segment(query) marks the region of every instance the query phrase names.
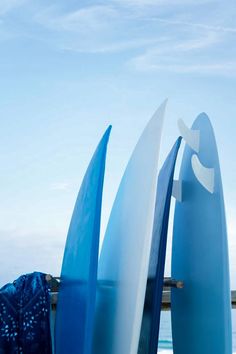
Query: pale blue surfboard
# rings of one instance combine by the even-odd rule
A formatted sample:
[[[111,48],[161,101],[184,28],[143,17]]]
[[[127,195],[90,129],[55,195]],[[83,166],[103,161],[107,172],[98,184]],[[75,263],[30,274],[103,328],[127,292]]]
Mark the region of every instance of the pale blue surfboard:
[[[145,303],[140,337],[139,344],[138,354],[157,354],[159,332],[160,318],[162,299],[162,294],[164,278],[164,271],[166,251],[168,225],[174,174],[176,160],[182,138],[178,138],[167,157],[161,169],[158,177],[157,190],[152,241],[151,254],[149,264],[148,280],[145,299]]]
[[[142,318],[150,254],[154,213],[158,170],[158,159],[163,120],[166,102],[164,102],[147,125],[136,146],[128,164],[118,190],[113,206],[107,228],[99,262],[98,273],[99,284],[97,293],[96,308],[96,322],[94,334],[93,354],[137,354]]]
[[[184,289],[172,289],[171,300],[172,328],[174,354],[232,354],[232,342],[231,313],[228,252],[226,224],[221,177],[216,142],[211,124],[206,114],[202,113],[197,118],[192,127],[192,131],[186,132],[187,139],[192,147],[186,144],[180,171],[180,182],[182,182],[182,202],[176,202],[174,222],[172,257],[172,277],[184,281]]]
[[[110,126],[105,133],[96,150],[89,165],[83,180],[74,209],[69,229],[65,248],[61,274],[61,283],[59,291],[55,327],[55,350],[56,354],[90,354],[91,350],[96,289],[99,240],[102,196],[106,153],[107,145],[111,128]]]

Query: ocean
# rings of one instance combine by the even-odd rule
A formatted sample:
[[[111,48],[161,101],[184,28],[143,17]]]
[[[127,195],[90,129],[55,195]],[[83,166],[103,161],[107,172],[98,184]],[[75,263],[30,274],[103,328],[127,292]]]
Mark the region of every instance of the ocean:
[[[166,354],[170,354],[173,353],[172,346],[171,322],[171,315],[170,311],[162,311],[161,316],[160,332],[159,339],[158,353]],[[233,354],[236,354],[236,309],[232,309],[232,324],[233,344]]]

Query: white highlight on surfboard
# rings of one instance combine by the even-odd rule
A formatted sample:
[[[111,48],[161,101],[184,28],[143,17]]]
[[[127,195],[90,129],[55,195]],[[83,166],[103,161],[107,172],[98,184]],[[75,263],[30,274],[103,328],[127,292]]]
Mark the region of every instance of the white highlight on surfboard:
[[[193,156],[192,154],[191,162],[193,171],[197,179],[206,190],[213,194],[214,193],[215,177],[215,172],[214,168],[208,168],[204,166],[203,166],[198,157],[195,153]]]
[[[159,151],[166,102],[165,100],[148,123],[136,146],[128,163],[113,205],[100,256],[98,270],[98,279],[112,282],[112,293],[103,292],[99,293],[99,303],[107,302],[106,310],[109,315],[104,319],[101,315],[104,311],[100,305],[97,306],[95,323],[97,323],[95,330],[95,337],[101,340],[101,349],[97,350],[94,345],[94,353],[111,354],[137,354],[142,320],[151,246],[157,184]],[[103,330],[99,330],[102,324]]]
[[[189,129],[182,119],[179,119],[177,123],[179,128],[180,134],[186,142],[194,151],[198,153],[199,152],[200,140],[200,134],[199,130],[197,130]]]
[[[182,181],[178,180],[174,180],[173,183],[172,191],[172,195],[177,201],[182,202]]]

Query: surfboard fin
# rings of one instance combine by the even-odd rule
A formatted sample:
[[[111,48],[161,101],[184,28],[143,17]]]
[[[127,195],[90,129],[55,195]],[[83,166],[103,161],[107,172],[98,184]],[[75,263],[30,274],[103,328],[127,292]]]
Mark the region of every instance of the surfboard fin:
[[[214,168],[208,168],[204,166],[203,166],[198,157],[195,153],[193,156],[192,154],[191,162],[193,171],[197,179],[201,184],[204,188],[212,194],[214,193],[214,187],[215,173]]]
[[[194,151],[198,153],[199,152],[200,138],[200,134],[199,130],[193,130],[188,128],[182,119],[179,119],[177,123],[181,135],[186,142]]]
[[[174,180],[173,183],[172,191],[172,195],[177,201],[181,202],[182,200],[182,182],[179,180]]]

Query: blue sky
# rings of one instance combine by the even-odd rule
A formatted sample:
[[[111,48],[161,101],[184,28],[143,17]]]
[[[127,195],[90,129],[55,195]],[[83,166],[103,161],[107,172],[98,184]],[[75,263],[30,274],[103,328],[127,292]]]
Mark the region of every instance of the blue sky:
[[[126,0],[92,1],[0,0],[0,125],[1,203],[0,207],[1,265],[0,282],[3,283],[22,273],[37,269],[58,275],[68,226],[77,193],[88,162],[103,132],[109,124],[113,125],[109,147],[105,182],[102,229],[104,229],[119,181],[130,154],[145,124],[162,101],[168,96],[169,100],[162,143],[161,160],[162,162],[178,134],[176,122],[181,116],[189,126],[199,112],[204,111],[209,115],[214,127],[218,144],[226,202],[232,275],[236,268],[233,258],[236,250],[236,192],[235,188],[236,166],[234,155],[236,130],[235,116],[236,44],[236,1],[198,0]],[[236,282],[232,277],[232,283],[236,288]]]

